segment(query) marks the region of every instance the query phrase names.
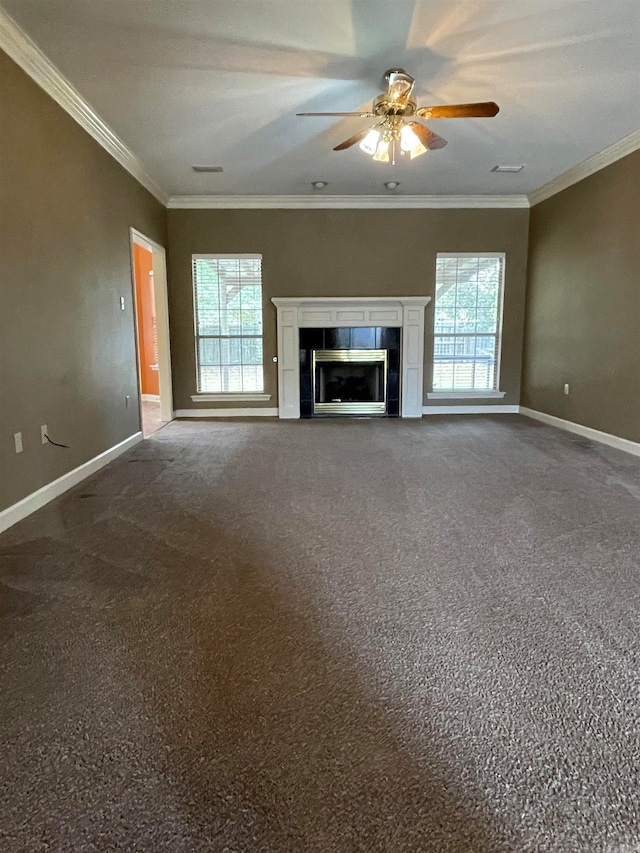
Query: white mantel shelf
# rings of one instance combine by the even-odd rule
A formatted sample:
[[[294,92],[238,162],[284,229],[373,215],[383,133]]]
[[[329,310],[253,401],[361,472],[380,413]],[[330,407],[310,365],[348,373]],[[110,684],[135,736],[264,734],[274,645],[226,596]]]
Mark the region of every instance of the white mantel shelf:
[[[366,304],[390,303],[411,304],[425,306],[431,301],[431,297],[426,297],[410,296],[408,297],[318,297],[314,298],[308,297],[273,297],[271,300],[276,307],[292,305],[298,306],[303,305],[329,305],[334,304],[338,306],[361,303]]]
[[[397,297],[275,297],[271,299],[277,310],[279,417],[287,419],[300,418],[299,332],[300,328],[369,327],[398,327],[402,328],[401,343],[401,400],[400,411],[402,417],[422,417],[424,334],[424,309],[432,298],[420,296]]]

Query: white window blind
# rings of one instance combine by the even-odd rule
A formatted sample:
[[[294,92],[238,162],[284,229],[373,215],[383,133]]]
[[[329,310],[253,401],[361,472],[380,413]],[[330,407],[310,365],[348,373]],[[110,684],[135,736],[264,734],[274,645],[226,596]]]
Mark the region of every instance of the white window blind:
[[[264,391],[263,364],[263,333],[261,255],[194,255],[192,261],[195,321],[197,380],[198,393],[259,393]]]
[[[497,391],[499,387],[499,373],[504,271],[504,254],[454,255],[438,254],[436,262],[436,283],[434,329],[433,390],[470,392]]]

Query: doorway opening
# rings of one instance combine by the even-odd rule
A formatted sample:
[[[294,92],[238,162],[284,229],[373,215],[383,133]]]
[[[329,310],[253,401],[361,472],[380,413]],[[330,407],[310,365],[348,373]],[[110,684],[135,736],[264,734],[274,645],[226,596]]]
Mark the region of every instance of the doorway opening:
[[[141,428],[144,438],[148,438],[173,418],[166,270],[166,256],[164,248],[150,240],[131,227],[131,250],[139,397]]]

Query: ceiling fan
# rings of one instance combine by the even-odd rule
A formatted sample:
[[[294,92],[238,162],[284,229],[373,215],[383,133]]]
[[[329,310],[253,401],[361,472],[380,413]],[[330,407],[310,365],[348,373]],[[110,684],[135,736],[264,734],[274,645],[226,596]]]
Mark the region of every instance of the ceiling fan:
[[[345,150],[356,144],[376,161],[394,164],[398,155],[412,159],[432,150],[444,147],[447,141],[413,118],[424,120],[446,118],[494,117],[500,109],[494,102],[418,107],[416,100],[411,97],[415,81],[404,69],[397,68],[388,70],[384,76],[388,83],[387,90],[374,99],[371,112],[337,112],[297,113],[298,116],[376,117],[382,119],[372,126],[357,133],[335,147],[335,151]]]

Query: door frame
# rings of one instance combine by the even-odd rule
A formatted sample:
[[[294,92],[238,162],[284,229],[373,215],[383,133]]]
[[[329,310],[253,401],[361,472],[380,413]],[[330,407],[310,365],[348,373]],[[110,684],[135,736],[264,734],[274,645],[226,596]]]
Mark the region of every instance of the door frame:
[[[131,226],[130,231],[130,247],[136,357],[139,409],[142,421],[142,387],[139,346],[139,336],[134,257],[134,244],[138,244],[152,253],[152,261],[158,354],[158,373],[161,420],[168,422],[174,419],[172,384],[168,304],[166,253],[165,248]]]

